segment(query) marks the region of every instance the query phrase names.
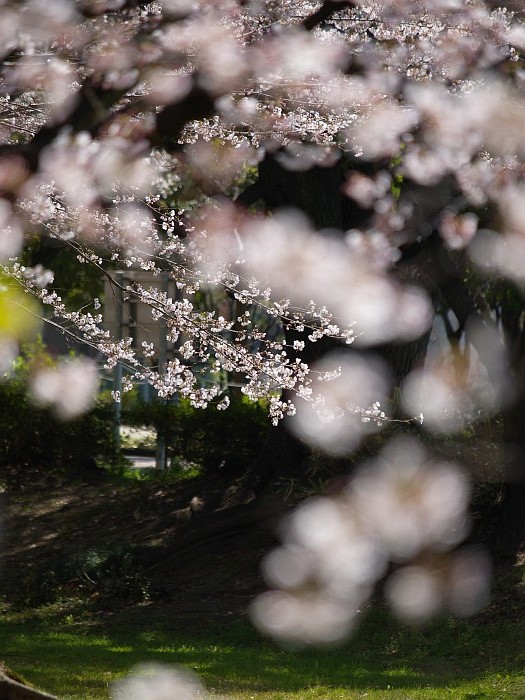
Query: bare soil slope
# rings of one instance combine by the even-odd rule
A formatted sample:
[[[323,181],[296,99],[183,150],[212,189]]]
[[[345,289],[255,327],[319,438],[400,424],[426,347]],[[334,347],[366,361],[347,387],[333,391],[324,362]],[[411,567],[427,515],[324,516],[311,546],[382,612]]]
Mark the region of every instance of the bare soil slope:
[[[278,494],[225,509],[221,504],[222,484],[196,479],[176,484],[158,481],[119,481],[106,477],[93,484],[55,479],[41,472],[28,475],[23,482],[10,483],[3,494],[0,509],[3,513],[0,558],[0,594],[8,605],[38,604],[58,597],[88,597],[94,609],[117,610],[171,605],[181,616],[210,621],[244,614],[251,598],[263,585],[259,572],[259,561],[274,541],[274,527],[288,506]]]

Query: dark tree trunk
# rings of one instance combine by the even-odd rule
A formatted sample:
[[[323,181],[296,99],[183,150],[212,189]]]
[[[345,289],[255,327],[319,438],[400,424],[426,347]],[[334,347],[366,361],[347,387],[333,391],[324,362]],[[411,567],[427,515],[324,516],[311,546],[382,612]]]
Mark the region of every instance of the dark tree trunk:
[[[342,194],[342,186],[345,179],[345,172],[341,163],[328,167],[317,166],[305,171],[295,171],[286,169],[280,164],[279,154],[267,156],[259,166],[259,181],[242,195],[238,201],[246,206],[262,201],[269,210],[290,207],[297,209],[307,215],[316,230],[327,229],[341,231],[365,227],[371,214]],[[272,429],[264,446],[242,480],[241,497],[246,498],[257,494],[280,478],[299,478],[304,471],[304,464],[311,451],[287,430],[285,421]],[[413,342],[391,344],[371,350],[386,359],[393,367],[392,374],[398,384],[410,371],[424,362],[430,336],[429,332]],[[295,340],[306,340],[305,349],[298,356],[309,365],[328,351],[336,348],[353,352],[339,342],[326,338],[314,344],[308,342],[306,335],[288,329],[286,336],[289,343]]]
[[[502,495],[494,547],[494,555],[498,558],[514,561],[525,540],[525,355],[521,359],[514,372],[517,395],[511,406],[503,414],[504,427],[503,434],[506,458],[504,468]]]
[[[316,229],[330,229],[343,230],[346,206],[341,191],[343,172],[339,165],[328,168],[315,167],[305,171],[292,171],[284,169],[272,155],[266,157],[260,165],[258,182],[241,196],[238,201],[248,206],[258,200],[262,201],[269,211],[281,208],[294,208],[306,214]],[[261,451],[243,477],[234,498],[244,500],[259,494],[279,479],[294,478],[301,475],[304,463],[311,451],[287,430],[285,423],[281,421],[278,425],[272,428]],[[333,341],[325,339],[314,344],[306,341],[305,351],[299,354],[302,360],[309,363],[320,357],[327,349],[337,347]],[[305,334],[287,330],[287,342],[304,339]],[[363,213],[356,210],[356,218]]]

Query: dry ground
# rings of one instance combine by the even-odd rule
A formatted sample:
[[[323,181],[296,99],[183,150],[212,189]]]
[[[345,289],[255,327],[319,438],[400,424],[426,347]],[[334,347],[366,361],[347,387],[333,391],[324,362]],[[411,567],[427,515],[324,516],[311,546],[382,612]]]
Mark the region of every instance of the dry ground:
[[[91,483],[55,479],[39,473],[30,475],[23,483],[10,484],[2,495],[2,542],[0,554],[0,593],[8,604],[34,604],[52,597],[56,588],[64,596],[89,595],[94,608],[140,610],[147,604],[150,614],[158,605],[177,608],[181,617],[213,619],[242,615],[255,591],[263,586],[259,573],[259,560],[274,542],[273,527],[286,506],[279,496],[221,511],[221,485],[198,479],[177,484],[152,481],[120,481],[107,477]],[[132,555],[130,565],[121,560],[112,576],[130,577],[128,592],[123,581],[101,585],[83,576],[81,562],[103,551],[116,552],[118,557]],[[146,590],[144,597],[135,589],[143,585]],[[112,598],[111,584],[118,590]]]
[[[208,478],[174,482],[170,480],[123,480],[100,474],[87,483],[58,477],[44,470],[7,474],[0,509],[3,513],[2,536],[0,551],[0,595],[8,605],[35,604],[52,600],[54,596],[89,598],[91,608],[107,612],[125,609],[127,615],[162,613],[169,606],[171,615],[203,622],[226,621],[244,614],[253,595],[264,587],[259,570],[260,560],[275,541],[275,528],[281,515],[299,498],[285,487],[260,499],[230,508],[224,507],[223,485]],[[460,459],[472,473],[486,484],[493,480],[501,460],[501,448],[491,443],[472,442],[461,445],[443,444],[439,451],[442,457]],[[108,582],[93,579],[97,572],[84,571],[84,562],[104,551],[115,552],[118,560]]]

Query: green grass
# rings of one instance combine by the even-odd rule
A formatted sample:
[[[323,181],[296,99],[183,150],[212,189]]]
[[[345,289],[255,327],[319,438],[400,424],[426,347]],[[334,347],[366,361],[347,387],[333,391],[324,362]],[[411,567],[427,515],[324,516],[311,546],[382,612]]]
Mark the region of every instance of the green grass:
[[[338,649],[284,650],[259,637],[247,622],[240,623],[230,629],[200,630],[183,623],[173,624],[160,610],[158,619],[144,617],[138,625],[135,619],[85,624],[52,608],[37,615],[4,613],[0,618],[1,659],[33,684],[66,700],[94,700],[109,697],[109,687],[112,681],[128,673],[138,663],[155,661],[164,664],[181,664],[195,671],[212,694],[237,700],[351,700],[363,698],[370,700],[500,700],[517,700],[525,698],[525,635],[522,621],[511,618],[477,624],[465,621],[442,620],[420,629],[402,628],[379,611],[372,613],[363,623],[352,641]]]

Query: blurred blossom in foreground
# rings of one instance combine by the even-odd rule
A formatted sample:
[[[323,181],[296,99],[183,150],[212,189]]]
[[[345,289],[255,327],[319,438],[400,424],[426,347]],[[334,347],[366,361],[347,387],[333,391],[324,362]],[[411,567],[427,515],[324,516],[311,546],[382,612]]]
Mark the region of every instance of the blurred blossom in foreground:
[[[0,199],[0,260],[6,260],[18,254],[22,246],[23,240],[23,234],[20,224],[17,219],[13,214],[11,204],[5,199]]]
[[[444,352],[423,368],[412,372],[404,383],[402,396],[405,409],[410,416],[423,413],[426,427],[435,432],[453,432],[461,429],[464,416],[473,410],[482,410],[490,415],[505,406],[512,398],[512,390],[502,342],[495,331],[476,323],[468,323],[466,330],[466,349],[457,347]]]
[[[338,41],[327,41],[321,40],[311,32],[305,31],[297,28],[289,28],[266,43],[257,45],[253,52],[253,67],[260,80],[274,82],[279,80],[301,82],[310,79],[314,76],[323,77],[332,77],[338,68],[343,67],[347,59],[344,45]]]
[[[417,564],[400,568],[390,577],[386,585],[385,595],[396,616],[406,623],[423,623],[443,609],[462,617],[469,616],[479,611],[488,601],[489,596],[490,568],[488,557],[483,551],[472,548],[466,548],[453,554],[432,558]]]
[[[188,670],[181,668],[172,668],[156,664],[138,666],[131,675],[115,683],[111,694],[112,700],[204,700],[206,693],[197,676]]]
[[[148,258],[154,253],[155,235],[154,220],[146,207],[140,204],[124,204],[113,209],[112,213],[114,217],[115,225],[110,235],[111,245],[119,246],[127,257],[127,263],[134,263],[138,259]]]
[[[293,210],[279,212],[271,218],[252,220],[243,230],[244,255],[246,267],[250,274],[267,282],[277,297],[291,299],[294,305],[307,307],[313,298],[318,304],[325,304],[341,325],[355,324],[356,334],[362,334],[358,341],[363,344],[381,343],[397,338],[411,339],[419,337],[429,326],[432,316],[431,305],[422,290],[409,286],[403,287],[387,275],[387,268],[397,252],[384,238],[372,237],[365,242],[365,237],[354,233],[344,238],[336,231],[314,232],[305,216]],[[391,255],[384,249],[390,247]]]
[[[399,567],[386,581],[386,598],[395,614],[406,622],[422,622],[443,609],[462,615],[474,614],[486,602],[488,594],[489,568],[485,555],[475,549],[452,551],[468,533],[467,510],[469,487],[462,471],[455,464],[435,462],[429,459],[422,445],[413,438],[397,438],[388,443],[377,459],[365,464],[337,496],[312,498],[300,505],[283,523],[281,532],[284,543],[269,554],[263,562],[263,575],[272,589],[256,597],[251,612],[254,622],[262,631],[285,643],[334,643],[342,640],[353,630],[362,605],[366,603],[378,581],[384,576],[390,562]]]
[[[484,270],[500,272],[522,286],[525,282],[525,268],[523,264],[525,257],[525,237],[524,232],[512,232],[501,234],[483,229],[469,248],[469,253],[471,258],[477,266]]]
[[[458,250],[466,247],[476,235],[478,223],[478,218],[474,213],[469,213],[462,215],[455,215],[449,211],[445,211],[442,215],[439,229],[446,246],[451,250]]]
[[[18,353],[18,345],[14,339],[0,336],[0,373],[7,373],[12,366]]]
[[[219,202],[213,201],[197,210],[190,219],[190,224],[197,234],[191,237],[188,246],[189,252],[202,268],[205,273],[210,276],[216,275],[218,269],[230,262],[235,261],[242,255],[243,247],[239,233],[239,229],[243,221],[243,213],[228,201],[224,199]]]
[[[304,441],[322,449],[329,454],[340,455],[355,449],[364,435],[380,427],[386,416],[381,409],[381,402],[385,401],[388,385],[387,368],[377,359],[364,359],[358,355],[334,352],[325,356],[321,361],[311,367],[311,372],[318,375],[317,388],[308,400],[296,402],[297,414],[289,419],[288,427]]]
[[[376,461],[366,464],[359,470],[350,487],[351,498],[360,520],[370,534],[379,541],[391,560],[404,562],[429,547],[442,551],[461,542],[469,530],[466,515],[470,492],[467,480],[457,465],[448,462],[438,463],[430,461],[422,445],[414,439],[400,438],[390,442]]]
[[[74,135],[68,133],[62,134],[43,150],[40,170],[45,180],[53,182],[58,192],[62,194],[66,204],[75,209],[84,208],[97,210],[100,196],[114,198],[119,192],[139,194],[146,192],[151,181],[152,173],[151,166],[142,153],[143,144],[137,144],[133,149],[127,139],[116,136],[95,140],[86,132],[81,132]]]
[[[31,376],[29,387],[30,393],[35,403],[45,406],[52,406],[58,417],[62,420],[74,419],[89,410],[94,404],[99,384],[99,378],[96,365],[93,361],[86,358],[79,358],[70,360],[62,360],[54,367],[48,367],[38,370]]]
[[[348,130],[348,136],[355,144],[366,160],[393,156],[399,153],[403,134],[411,130],[417,124],[417,114],[414,110],[394,104],[383,103],[373,108],[367,118],[359,122]]]
[[[241,175],[247,164],[255,160],[255,154],[246,146],[235,147],[225,144],[210,143],[201,140],[187,146],[185,155],[187,165],[194,180],[207,192],[214,194],[218,192],[226,193],[233,181]]]
[[[75,90],[79,88],[76,79],[77,75],[71,63],[55,57],[43,61],[41,56],[25,55],[19,61],[8,75],[7,87],[14,92],[19,91],[28,91],[38,89],[43,91],[42,99],[46,104],[51,116],[51,122],[65,119],[75,106],[76,100]]]

